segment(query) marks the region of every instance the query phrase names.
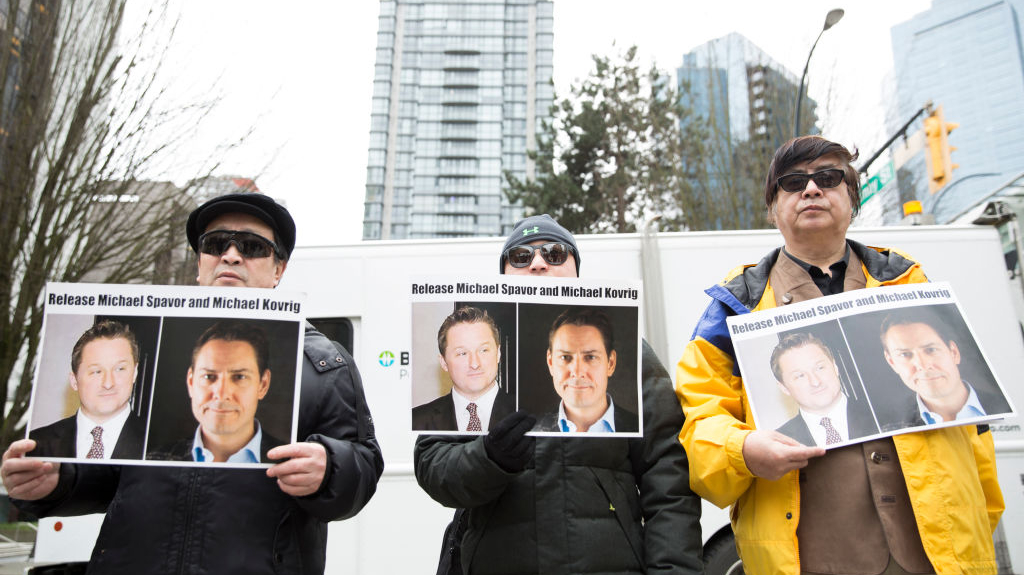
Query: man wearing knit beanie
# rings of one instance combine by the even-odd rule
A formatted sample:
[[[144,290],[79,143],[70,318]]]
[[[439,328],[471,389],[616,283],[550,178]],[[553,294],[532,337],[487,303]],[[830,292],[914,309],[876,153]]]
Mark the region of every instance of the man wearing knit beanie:
[[[699,498],[690,491],[686,455],[676,439],[684,421],[669,376],[649,345],[644,341],[642,360],[644,426],[642,438],[536,438],[524,435],[535,425],[535,419],[521,410],[496,423],[486,435],[474,437],[420,436],[415,448],[415,469],[418,482],[430,496],[445,506],[460,508],[450,531],[464,534],[448,541],[454,545],[442,554],[442,573],[649,573],[702,574]],[[573,235],[546,214],[527,218],[517,223],[498,256],[502,274],[577,277],[581,258]],[[454,564],[445,564],[447,558],[456,558]]]
[[[507,273],[512,274],[527,273],[537,275],[549,275],[557,277],[579,277],[580,259],[574,236],[547,214],[537,215],[520,220],[516,225],[503,246],[499,263],[499,273]],[[508,260],[507,254],[511,248],[542,245],[548,242],[565,244],[568,248],[573,261],[572,267],[567,263],[565,267],[547,266],[544,258],[535,250],[528,266],[528,271],[520,273],[519,268],[510,267],[511,271],[505,271]]]

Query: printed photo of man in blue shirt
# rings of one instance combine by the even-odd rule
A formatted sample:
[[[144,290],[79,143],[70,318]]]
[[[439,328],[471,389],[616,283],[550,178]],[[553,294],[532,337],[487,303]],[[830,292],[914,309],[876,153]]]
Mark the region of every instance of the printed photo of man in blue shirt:
[[[608,383],[616,368],[618,358],[615,350],[612,323],[607,314],[596,308],[581,307],[567,309],[555,319],[549,333],[546,361],[555,390],[561,399],[556,413],[549,414],[541,419],[536,429],[540,431],[595,433],[634,432],[639,428],[637,415],[615,405],[608,391]]]
[[[193,414],[198,424],[194,437],[180,446],[189,448],[187,460],[200,462],[260,463],[269,449],[285,443],[264,433],[255,417],[259,401],[265,397],[270,388],[269,347],[267,336],[261,328],[238,321],[222,321],[213,325],[200,336],[193,350],[192,363],[187,374],[187,385]]]
[[[915,393],[916,403],[908,409],[906,426],[925,425],[975,418],[1000,412],[1005,400],[997,396],[998,388],[994,382],[977,382],[975,386],[961,377],[960,368],[962,354],[951,330],[942,321],[923,310],[908,309],[892,313],[885,317],[880,327],[880,335],[886,361],[907,387]]]

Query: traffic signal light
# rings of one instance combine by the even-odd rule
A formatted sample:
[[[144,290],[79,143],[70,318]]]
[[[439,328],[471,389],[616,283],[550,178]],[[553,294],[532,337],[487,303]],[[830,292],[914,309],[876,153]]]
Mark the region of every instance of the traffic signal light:
[[[959,124],[945,121],[941,104],[924,120],[924,127],[926,138],[929,181],[929,191],[933,194],[950,182],[952,178],[952,171],[960,166],[954,164],[951,159],[951,154],[956,148],[949,145],[948,136]]]

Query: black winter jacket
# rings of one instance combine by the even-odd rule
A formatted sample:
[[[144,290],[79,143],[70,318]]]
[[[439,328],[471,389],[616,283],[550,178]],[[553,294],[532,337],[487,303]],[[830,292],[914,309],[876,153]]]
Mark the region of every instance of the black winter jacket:
[[[461,547],[461,562],[465,573],[481,574],[644,573],[702,574],[700,500],[690,489],[687,458],[677,438],[684,418],[668,375],[651,348],[644,341],[642,358],[643,438],[537,438],[533,462],[522,473],[506,473],[485,454],[482,437],[420,436],[415,448],[415,469],[418,482],[432,498],[446,506],[468,508],[468,523]]]
[[[284,494],[263,469],[218,469],[68,464],[61,465],[59,483],[53,494],[39,501],[14,501],[20,509],[42,516],[65,516],[107,511],[87,572],[91,574],[298,574],[324,573],[328,521],[352,517],[371,499],[384,466],[356,366],[348,353],[336,348],[328,339],[307,324],[305,336],[298,432],[299,441],[315,441],[326,447],[328,467],[320,491],[310,496],[297,498]]]

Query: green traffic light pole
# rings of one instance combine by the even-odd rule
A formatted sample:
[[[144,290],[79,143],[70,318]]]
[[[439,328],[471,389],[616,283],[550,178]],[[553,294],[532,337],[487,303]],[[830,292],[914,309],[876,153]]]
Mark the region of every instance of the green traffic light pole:
[[[810,59],[817,44],[824,32],[828,30],[843,18],[844,10],[838,8],[829,11],[827,15],[822,29],[819,33],[809,52],[801,78],[797,96],[796,114],[794,130],[794,137],[800,136],[800,120],[801,106]]]

